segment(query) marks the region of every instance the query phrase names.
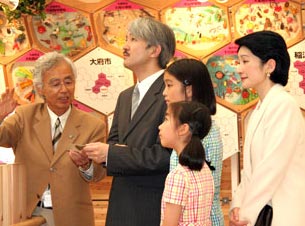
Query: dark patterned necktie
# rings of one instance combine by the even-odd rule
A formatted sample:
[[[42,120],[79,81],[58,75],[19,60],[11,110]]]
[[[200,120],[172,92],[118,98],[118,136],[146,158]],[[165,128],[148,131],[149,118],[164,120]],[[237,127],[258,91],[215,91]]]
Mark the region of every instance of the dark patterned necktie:
[[[59,118],[58,117],[55,123],[55,128],[54,135],[52,141],[53,148],[55,151],[58,142],[62,134],[61,131],[61,123]]]

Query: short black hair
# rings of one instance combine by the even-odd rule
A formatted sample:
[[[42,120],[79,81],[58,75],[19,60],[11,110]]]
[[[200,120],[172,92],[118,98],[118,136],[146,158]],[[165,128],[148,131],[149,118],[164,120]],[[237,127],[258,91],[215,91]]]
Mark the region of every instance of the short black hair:
[[[239,44],[238,51],[243,45],[247,48],[256,56],[261,59],[262,63],[266,63],[270,59],[274,59],[276,63],[276,67],[274,71],[270,75],[270,80],[274,82],[274,83],[278,83],[284,86],[286,85],[288,81],[290,62],[290,58],[285,41],[281,35],[275,32],[267,30],[263,30],[265,31],[260,31],[249,34],[234,41],[238,46]]]

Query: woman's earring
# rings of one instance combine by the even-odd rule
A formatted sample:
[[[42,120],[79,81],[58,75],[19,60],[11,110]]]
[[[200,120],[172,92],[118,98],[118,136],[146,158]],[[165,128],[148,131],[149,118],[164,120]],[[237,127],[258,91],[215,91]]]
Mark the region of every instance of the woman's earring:
[[[270,77],[270,73],[268,72],[266,72],[266,75],[269,79]]]

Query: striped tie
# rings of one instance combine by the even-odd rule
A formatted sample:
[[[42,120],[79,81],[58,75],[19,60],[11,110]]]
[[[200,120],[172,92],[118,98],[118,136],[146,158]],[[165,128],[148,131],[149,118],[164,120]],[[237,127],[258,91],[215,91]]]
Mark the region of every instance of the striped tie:
[[[55,129],[52,142],[53,148],[55,151],[59,138],[60,140],[61,134],[62,136],[61,129],[61,123],[59,118],[58,117],[55,123]]]
[[[139,101],[140,95],[138,86],[136,85],[133,92],[132,99],[131,117],[132,118],[139,104]]]

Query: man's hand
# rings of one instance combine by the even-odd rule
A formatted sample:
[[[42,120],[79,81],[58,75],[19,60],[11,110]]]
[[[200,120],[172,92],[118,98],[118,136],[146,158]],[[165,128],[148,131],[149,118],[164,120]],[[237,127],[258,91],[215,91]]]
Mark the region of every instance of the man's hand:
[[[94,143],[92,143],[86,144],[86,145],[83,149],[84,153],[85,152],[89,159],[91,159],[97,163],[105,163],[107,158],[109,145],[105,143],[97,142]]]
[[[85,170],[89,169],[91,162],[91,161],[86,154],[82,151],[73,150],[69,150],[69,155],[72,160],[77,167],[81,167],[84,171]]]
[[[0,105],[0,121],[2,121],[6,116],[12,112],[13,112],[17,105],[17,101],[14,98],[14,89],[9,89],[7,88],[5,92],[1,94]]]

